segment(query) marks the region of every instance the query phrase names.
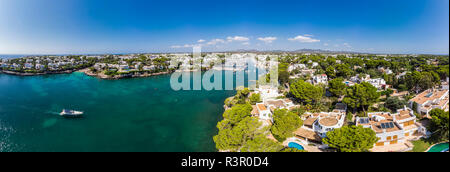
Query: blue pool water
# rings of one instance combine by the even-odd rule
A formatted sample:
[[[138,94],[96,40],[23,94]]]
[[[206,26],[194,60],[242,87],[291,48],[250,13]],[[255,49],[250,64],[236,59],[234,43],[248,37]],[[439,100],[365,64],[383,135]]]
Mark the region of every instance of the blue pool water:
[[[449,144],[448,142],[446,143],[442,143],[435,145],[428,150],[428,152],[445,152],[449,150]]]
[[[304,147],[299,144],[294,142],[290,142],[288,145],[289,148],[295,148],[300,150],[304,150]]]

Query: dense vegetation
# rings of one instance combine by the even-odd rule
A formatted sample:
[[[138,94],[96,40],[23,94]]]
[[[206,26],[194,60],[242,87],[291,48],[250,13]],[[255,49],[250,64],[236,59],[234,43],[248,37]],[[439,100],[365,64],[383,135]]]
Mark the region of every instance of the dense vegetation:
[[[217,144],[217,148],[221,150],[240,151],[268,151],[299,152],[300,150],[289,148],[280,148],[278,142],[268,139],[267,135],[272,134],[280,143],[293,136],[293,132],[302,125],[301,116],[306,112],[331,111],[337,103],[343,102],[348,106],[346,118],[347,122],[344,127],[327,133],[327,137],[323,139],[323,143],[341,152],[364,152],[372,148],[377,141],[374,131],[369,128],[356,127],[352,121],[354,115],[367,116],[367,112],[382,111],[394,112],[408,105],[408,100],[420,92],[440,85],[449,75],[449,61],[448,56],[425,55],[413,56],[408,55],[400,56],[384,56],[355,54],[350,56],[342,55],[332,56],[316,55],[287,54],[279,56],[278,77],[280,92],[298,104],[299,108],[291,110],[274,110],[273,115],[273,123],[270,127],[259,130],[240,130],[246,132],[253,132],[249,138],[246,133],[243,140],[240,134],[232,146],[225,141],[231,137],[225,137],[226,133],[237,135],[231,131],[236,125],[229,122],[238,123],[251,116],[249,107],[261,101],[261,94],[247,93],[247,90],[239,91],[236,96],[225,101],[225,105],[231,109],[224,113],[224,120],[218,124],[219,133],[214,139]],[[448,114],[434,109],[431,114],[432,118],[429,130],[440,140],[448,140]],[[382,78],[390,88],[380,89],[367,82],[356,83],[349,86],[345,82],[358,75],[360,79],[370,75],[371,79]],[[313,75],[326,74],[328,78],[328,84],[314,84],[310,82]],[[290,66],[296,64],[304,64],[307,68],[288,70]],[[404,91],[408,92],[400,96],[393,94]],[[302,72],[306,69],[315,71],[311,76],[308,71]],[[267,74],[266,81],[270,79]]]
[[[328,145],[328,146],[336,149],[341,152],[363,152],[367,151],[373,147],[378,140],[375,133],[372,129],[368,128],[364,128],[361,126],[344,126],[344,127],[331,131],[327,133],[327,137],[323,139],[323,143]]]

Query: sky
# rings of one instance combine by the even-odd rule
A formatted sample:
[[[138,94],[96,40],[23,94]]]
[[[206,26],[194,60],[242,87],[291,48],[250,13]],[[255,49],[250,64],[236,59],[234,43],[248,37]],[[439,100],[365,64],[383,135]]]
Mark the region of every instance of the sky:
[[[441,0],[302,0],[191,0],[187,1],[175,0],[0,0],[0,54],[77,54],[191,52],[193,46],[201,46],[203,51],[258,50],[283,50],[316,49],[376,53],[449,54],[449,0]]]

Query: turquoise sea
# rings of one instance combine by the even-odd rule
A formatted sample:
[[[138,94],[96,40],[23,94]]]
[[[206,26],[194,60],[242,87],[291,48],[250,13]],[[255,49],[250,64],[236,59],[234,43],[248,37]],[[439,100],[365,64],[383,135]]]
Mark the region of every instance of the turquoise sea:
[[[234,95],[236,91],[173,91],[170,86],[170,75],[164,75],[145,78],[140,78],[117,80],[103,80],[87,76],[83,73],[76,72],[69,74],[23,77],[0,74],[0,152],[21,151],[109,151],[139,151],[162,152],[207,152],[216,151],[212,137],[217,133],[216,124],[222,118],[223,108],[223,103],[226,98]],[[80,119],[65,119],[57,114],[64,108],[85,111],[85,117]]]

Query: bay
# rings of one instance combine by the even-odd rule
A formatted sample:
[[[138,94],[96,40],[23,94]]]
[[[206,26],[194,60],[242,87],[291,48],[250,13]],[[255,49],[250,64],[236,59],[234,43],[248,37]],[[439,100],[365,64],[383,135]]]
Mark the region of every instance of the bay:
[[[222,119],[223,103],[226,98],[234,95],[236,91],[215,90],[211,91],[202,90],[198,91],[174,91],[170,86],[170,75],[163,75],[145,78],[139,78],[116,80],[103,80],[88,76],[83,73],[76,72],[71,74],[50,75],[25,77],[0,74],[0,152],[32,152],[36,151],[53,152],[83,152],[88,151],[103,152],[107,151],[130,152],[211,152],[216,150],[212,137],[217,133],[216,124]],[[57,114],[64,108],[85,111],[85,117],[80,119],[66,119]]]

